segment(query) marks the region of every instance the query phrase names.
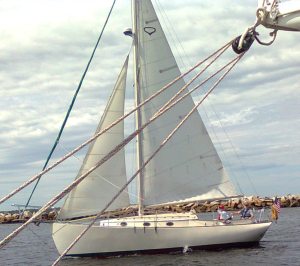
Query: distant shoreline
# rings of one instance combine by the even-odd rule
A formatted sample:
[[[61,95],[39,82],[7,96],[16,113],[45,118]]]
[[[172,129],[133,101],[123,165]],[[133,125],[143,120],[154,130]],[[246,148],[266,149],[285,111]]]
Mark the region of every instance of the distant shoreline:
[[[193,211],[197,213],[203,213],[216,212],[221,204],[223,205],[226,211],[233,211],[240,210],[246,202],[255,209],[270,208],[273,204],[275,197],[269,198],[270,197],[249,196],[242,198],[237,198],[225,200],[200,201],[196,201],[188,203],[179,203],[145,208],[145,215],[150,214],[169,212],[181,213]],[[20,210],[0,211],[0,224],[21,223],[29,219],[39,209],[27,209],[26,211]],[[111,218],[137,215],[138,211],[136,204],[128,207],[105,213],[100,217],[105,218]],[[300,195],[289,195],[278,197],[282,208],[295,207],[300,207]],[[60,208],[55,208],[43,213],[40,218],[35,221],[35,223],[47,222],[47,223],[55,221]],[[75,217],[78,218],[85,218],[83,217]]]

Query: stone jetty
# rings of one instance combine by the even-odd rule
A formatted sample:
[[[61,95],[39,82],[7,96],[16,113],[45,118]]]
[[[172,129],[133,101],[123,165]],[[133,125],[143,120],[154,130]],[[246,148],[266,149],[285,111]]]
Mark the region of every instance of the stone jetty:
[[[35,213],[38,210],[27,210],[22,213],[13,211],[1,212],[0,213],[0,224],[15,223],[22,223],[26,221],[32,217]],[[51,222],[55,220],[57,216],[58,209],[55,209],[48,212],[43,213],[40,218],[35,221],[35,223],[47,222]]]
[[[260,209],[261,208],[270,208],[272,205],[275,197],[271,197],[248,196],[248,197],[232,199],[228,200],[220,200],[201,202],[196,202],[181,204],[158,206],[145,209],[145,214],[151,214],[169,212],[177,212],[179,213],[184,212],[195,211],[196,213],[211,212],[216,212],[221,203],[227,211],[233,211],[240,210],[246,202],[254,208]],[[21,223],[27,220],[32,217],[36,210],[26,210],[21,214],[15,211],[4,212],[0,212],[0,224],[7,223]],[[110,218],[122,216],[132,216],[137,214],[138,210],[137,206],[131,206],[126,208],[125,208],[103,214],[102,217],[110,217]],[[282,208],[291,207],[300,207],[300,195],[288,195],[279,197]],[[56,219],[59,208],[52,210],[48,212],[43,213],[39,219],[34,222],[38,224],[42,222],[52,222]]]
[[[248,197],[232,199],[228,200],[220,200],[200,202],[196,202],[180,204],[169,205],[147,208],[144,210],[146,214],[151,214],[169,212],[179,212],[177,213],[193,211],[199,213],[216,212],[219,206],[223,204],[225,211],[237,211],[243,208],[244,204],[246,203],[256,209],[266,208],[270,208],[274,201],[275,197],[270,197],[248,196]],[[300,195],[286,195],[288,196],[277,197],[280,199],[282,208],[291,207],[300,207]],[[114,218],[112,217],[124,216],[137,215],[138,211],[137,206],[132,206],[112,212],[110,212],[103,216],[109,217]]]

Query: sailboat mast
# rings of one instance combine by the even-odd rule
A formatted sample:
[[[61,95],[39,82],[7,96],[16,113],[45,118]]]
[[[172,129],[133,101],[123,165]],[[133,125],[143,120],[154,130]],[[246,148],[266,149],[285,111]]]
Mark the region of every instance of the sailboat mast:
[[[132,0],[133,31],[134,47],[134,76],[135,100],[136,107],[140,104],[141,100],[140,92],[139,79],[139,47],[138,42],[139,44],[138,23],[139,15],[138,8],[139,0]],[[143,205],[144,191],[144,175],[142,170],[139,175],[138,180],[138,197],[139,215],[143,215],[144,211]],[[142,168],[143,163],[142,132],[137,135],[137,157],[138,169]],[[137,109],[136,118],[136,128],[140,128],[142,124],[141,117],[141,113],[140,109]]]

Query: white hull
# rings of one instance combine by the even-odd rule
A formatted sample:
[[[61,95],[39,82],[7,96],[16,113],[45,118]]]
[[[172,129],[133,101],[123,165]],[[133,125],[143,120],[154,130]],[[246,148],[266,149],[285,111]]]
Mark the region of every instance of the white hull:
[[[244,222],[246,221],[234,222],[226,225],[216,221],[201,221],[193,216],[187,216],[165,217],[156,217],[155,218],[143,217],[144,220],[138,220],[139,218],[114,219],[98,222],[92,227],[68,253],[69,256],[93,256],[91,255],[105,256],[135,253],[157,253],[166,252],[174,250],[182,250],[188,247],[193,248],[206,248],[216,246],[231,246],[235,244],[246,244],[257,243],[263,236],[271,224],[270,222],[258,223]],[[75,238],[88,225],[82,224],[57,222],[53,224],[53,238],[59,253],[62,253]],[[142,226],[145,219],[150,223],[150,226]],[[166,223],[172,220],[173,225],[169,227]],[[126,221],[127,226],[121,226],[122,221]]]

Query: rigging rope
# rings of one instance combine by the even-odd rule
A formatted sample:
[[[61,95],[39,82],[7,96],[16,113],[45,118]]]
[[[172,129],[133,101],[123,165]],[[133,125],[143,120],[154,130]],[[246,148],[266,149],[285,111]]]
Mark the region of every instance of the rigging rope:
[[[91,56],[83,74],[74,95],[63,122],[53,146],[47,158],[42,170],[43,171],[45,170],[55,150],[58,144],[64,129],[69,117],[78,94],[81,88],[82,84],[90,65],[95,53],[103,34],[109,19],[114,7],[116,0],[114,0],[108,15],[105,22],[103,26],[99,37],[97,41]],[[41,178],[41,176],[38,178],[30,195],[24,209],[26,210],[35,191]]]
[[[151,117],[149,121],[144,124],[120,143],[114,148],[105,156],[97,163],[85,173],[76,179],[60,193],[58,194],[47,203],[34,215],[22,225],[6,237],[0,242],[0,248],[4,247],[11,240],[16,236],[32,222],[44,212],[54,205],[66,195],[75,187],[81,182],[91,173],[100,166],[108,160],[126,145],[137,135],[141,133],[144,128],[145,128],[163,114],[188,95],[192,93],[195,89],[201,86],[197,86],[193,90],[187,93],[167,107],[163,106],[160,110]],[[239,58],[240,59],[244,53],[235,59]],[[226,73],[228,73],[232,66]],[[219,84],[218,82],[216,86]]]
[[[1,204],[19,192],[39,178],[43,175],[51,170],[76,153],[83,148],[89,144],[97,138],[105,133],[110,129],[125,119],[129,116],[134,113],[140,108],[159,95],[179,80],[183,78],[214,56],[223,49],[233,42],[232,40],[226,44],[222,47],[213,53],[205,59],[200,61],[186,72],[180,75],[172,81],[163,87],[154,94],[149,97],[143,102],[142,102],[136,107],[132,110],[124,115],[102,130],[93,136],[85,142],[73,150],[45,169],[38,174],[30,178],[20,186],[5,196],[0,200],[0,204]]]
[[[95,173],[94,175],[98,178],[101,179],[117,189],[121,189],[121,187],[115,184],[106,178],[100,175]],[[138,197],[134,194],[128,191],[126,191],[126,195],[127,194],[130,196],[137,198]],[[81,164],[83,164],[84,161],[81,159],[74,155],[72,156],[77,159],[80,163]],[[62,146],[62,148],[66,151],[68,150]]]
[[[202,74],[220,57],[229,47],[231,45],[229,44],[223,48],[220,52],[221,53],[217,54],[215,58],[202,70],[197,74],[185,85],[165,104],[158,112],[165,110],[163,109],[167,107],[168,107],[170,103],[171,103],[185,90]]]
[[[218,79],[207,93],[203,97],[190,111],[179,123],[163,141],[160,145],[147,160],[141,167],[128,181],[122,188],[102,210],[94,217],[90,223],[75,239],[64,251],[52,265],[53,266],[57,265],[61,260],[67,253],[81,238],[93,225],[96,221],[106,210],[123,191],[134,179],[146,166],[156,155],[165,145],[179,129],[197,109],[209,95],[218,85],[238,62],[242,58],[244,54],[243,53],[230,62],[232,64],[224,74]],[[150,120],[160,115],[166,111],[166,108],[163,112],[159,111],[150,118]],[[166,107],[167,110],[176,104],[179,100]],[[180,101],[187,96],[185,95],[181,97]]]

